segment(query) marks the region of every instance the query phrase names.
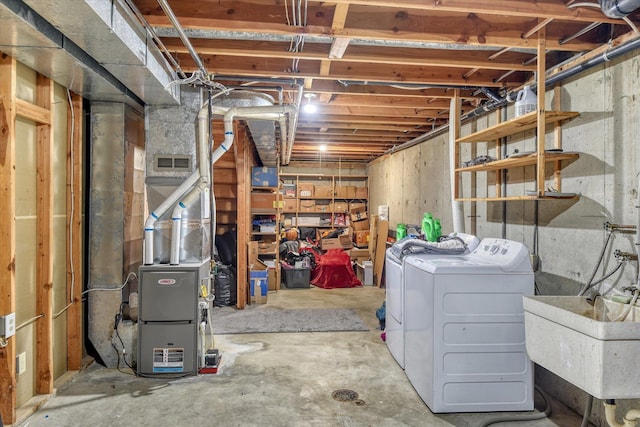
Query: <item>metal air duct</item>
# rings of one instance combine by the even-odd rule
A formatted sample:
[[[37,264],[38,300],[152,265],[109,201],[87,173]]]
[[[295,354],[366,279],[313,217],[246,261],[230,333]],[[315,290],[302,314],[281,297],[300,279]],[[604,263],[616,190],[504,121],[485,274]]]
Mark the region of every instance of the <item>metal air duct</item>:
[[[640,0],[599,0],[602,11],[607,17],[617,19],[623,18],[634,12],[636,9],[640,8]]]

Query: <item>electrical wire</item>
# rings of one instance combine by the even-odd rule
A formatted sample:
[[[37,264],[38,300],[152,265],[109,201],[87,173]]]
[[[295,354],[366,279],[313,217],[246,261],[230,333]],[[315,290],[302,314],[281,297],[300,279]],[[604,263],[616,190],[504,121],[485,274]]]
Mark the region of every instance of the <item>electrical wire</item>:
[[[120,287],[116,288],[94,288],[83,291],[81,295],[84,295],[90,292],[99,291],[118,291],[123,289],[128,283],[131,277],[133,277],[137,279],[137,277],[136,273],[132,272],[130,272],[127,276],[125,281],[124,282]]]
[[[44,313],[39,315],[35,316],[28,320],[24,322],[17,326],[16,326],[15,330],[16,332],[21,329],[25,327],[39,319],[45,317]]]
[[[485,421],[480,424],[479,427],[486,427],[492,424],[508,422],[519,421],[531,421],[546,418],[551,414],[552,408],[548,398],[541,388],[536,385],[535,389],[541,396],[545,404],[545,409],[543,412],[531,413],[532,414],[513,415],[499,416]]]
[[[119,310],[115,317],[114,326],[114,330],[115,334],[119,341],[122,348],[122,359],[126,366],[133,372],[131,375],[137,376],[137,372],[127,360],[126,355],[126,350],[125,345],[119,333],[118,327],[123,318],[123,306],[129,303],[123,301],[120,305]],[[113,334],[112,332],[111,341],[112,346],[116,352],[117,356],[117,371],[128,374],[130,373],[123,372],[120,368],[120,352],[117,347],[113,341]]]

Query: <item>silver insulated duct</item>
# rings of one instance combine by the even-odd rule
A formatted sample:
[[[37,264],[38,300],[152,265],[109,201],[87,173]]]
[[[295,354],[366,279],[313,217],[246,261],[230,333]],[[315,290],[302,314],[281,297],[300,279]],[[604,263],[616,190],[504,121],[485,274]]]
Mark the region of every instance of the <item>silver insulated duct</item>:
[[[266,166],[277,167],[277,147],[275,123],[273,120],[247,119],[246,122],[262,163]],[[251,91],[235,90],[226,95],[221,96],[213,100],[213,106],[225,109],[233,107],[253,107],[270,106],[274,105],[274,100],[271,96],[261,93]],[[214,108],[214,114],[216,114],[216,108]]]
[[[617,19],[624,18],[633,12],[640,7],[640,0],[599,0],[602,11],[607,17]]]

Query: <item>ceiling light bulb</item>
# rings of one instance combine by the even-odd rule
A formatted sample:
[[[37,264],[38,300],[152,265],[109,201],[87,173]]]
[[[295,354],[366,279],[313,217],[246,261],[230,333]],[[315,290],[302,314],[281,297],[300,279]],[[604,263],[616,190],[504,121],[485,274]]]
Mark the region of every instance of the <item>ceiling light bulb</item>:
[[[317,108],[315,104],[308,103],[303,106],[303,108],[304,112],[309,113],[315,113],[317,110]]]
[[[324,144],[323,144],[319,146],[319,150],[322,152],[325,152],[327,150],[327,146]]]

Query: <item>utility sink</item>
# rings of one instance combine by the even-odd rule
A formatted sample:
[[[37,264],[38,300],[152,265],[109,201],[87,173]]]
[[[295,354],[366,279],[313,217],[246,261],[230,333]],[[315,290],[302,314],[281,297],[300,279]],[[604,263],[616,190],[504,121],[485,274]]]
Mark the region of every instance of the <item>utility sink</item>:
[[[598,296],[594,305],[588,303],[585,297],[573,296],[525,296],[523,300],[527,352],[532,361],[545,368],[599,399],[617,399],[640,398],[640,370],[637,365],[640,355],[640,306],[634,306],[624,321],[612,321],[625,309],[625,304]]]

